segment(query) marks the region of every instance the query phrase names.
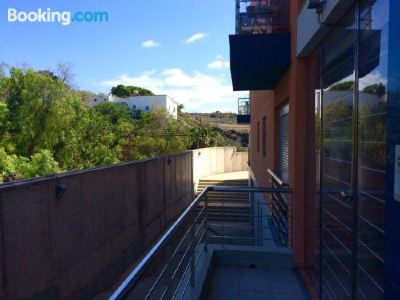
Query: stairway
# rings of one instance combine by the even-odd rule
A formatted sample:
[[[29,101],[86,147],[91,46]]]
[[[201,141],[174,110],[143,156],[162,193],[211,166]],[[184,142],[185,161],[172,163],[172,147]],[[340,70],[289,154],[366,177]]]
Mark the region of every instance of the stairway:
[[[208,209],[209,231],[209,236],[225,236],[224,243],[246,245],[254,243],[250,239],[254,237],[254,230],[251,226],[250,205],[248,193],[234,192],[220,192],[210,191],[208,194]],[[218,180],[200,179],[197,191],[197,195],[208,186],[220,186],[243,187],[247,187],[249,182],[245,179],[231,180]],[[211,238],[210,243],[221,243],[223,239],[219,238]]]
[[[249,207],[249,193],[229,192],[218,192],[210,191],[208,194],[209,216],[210,220],[225,221],[248,221]],[[199,181],[197,192],[198,195],[206,186],[230,186],[234,187],[243,186],[248,186],[247,180],[205,180],[203,179]],[[224,213],[225,215],[220,215]]]

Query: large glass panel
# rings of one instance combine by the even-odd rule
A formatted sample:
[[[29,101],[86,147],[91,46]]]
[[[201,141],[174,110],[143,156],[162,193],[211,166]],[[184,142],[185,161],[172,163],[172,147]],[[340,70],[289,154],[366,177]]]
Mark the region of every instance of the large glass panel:
[[[352,295],[353,265],[354,199],[353,195],[354,185],[352,168],[354,163],[353,154],[353,127],[355,75],[354,64],[355,59],[356,41],[355,9],[351,9],[339,23],[334,25],[336,27],[322,47],[321,71],[323,88],[322,109],[321,182],[321,261],[321,287],[323,299],[351,299]]]
[[[388,21],[389,5],[388,0],[382,0],[372,1],[361,1],[360,12],[359,52],[358,71],[359,82],[358,105],[358,117],[359,121],[358,136],[358,223],[357,246],[357,299],[383,299],[384,293],[384,217],[385,195],[386,145],[387,91],[388,57]]]

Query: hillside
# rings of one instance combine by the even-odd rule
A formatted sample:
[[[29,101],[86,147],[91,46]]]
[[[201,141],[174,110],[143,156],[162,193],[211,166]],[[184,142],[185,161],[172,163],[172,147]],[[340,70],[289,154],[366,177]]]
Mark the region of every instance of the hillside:
[[[247,149],[249,140],[249,125],[237,125],[236,114],[230,113],[220,113],[184,113],[180,116],[184,118],[187,123],[192,126],[204,124],[210,124],[214,130],[218,132],[223,138],[220,144],[222,146],[236,146],[239,150],[243,150]]]

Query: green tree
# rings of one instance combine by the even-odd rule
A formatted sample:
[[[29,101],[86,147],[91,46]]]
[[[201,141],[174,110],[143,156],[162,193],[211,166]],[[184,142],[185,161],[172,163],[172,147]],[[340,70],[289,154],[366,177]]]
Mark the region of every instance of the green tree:
[[[121,153],[112,123],[109,119],[98,111],[83,104],[79,98],[64,82],[45,72],[37,72],[12,68],[9,77],[0,81],[0,89],[7,104],[7,113],[10,126],[8,133],[9,139],[7,147],[12,153],[22,157],[30,157],[43,149],[49,150],[53,154],[62,169],[71,170],[119,162]]]
[[[0,183],[21,179],[26,179],[35,177],[48,175],[58,173],[60,170],[58,163],[55,160],[52,154],[47,150],[42,150],[30,157],[29,159],[25,157],[19,157],[14,154],[9,156],[4,149],[5,148],[0,148]]]
[[[132,112],[126,104],[122,103],[114,103],[104,102],[94,108],[106,119],[106,120],[112,124],[112,131],[115,137],[115,142],[113,146],[118,149],[119,159],[122,161],[132,160],[134,157],[133,149],[134,147],[134,121],[132,117]]]
[[[219,133],[213,130],[212,126],[208,124],[206,125],[201,125],[197,127],[192,128],[190,132],[191,141],[192,145],[191,147],[192,149],[197,148],[201,148],[213,146],[216,146],[221,137]]]
[[[140,118],[136,120],[136,137],[134,150],[136,159],[159,156],[165,154],[181,152],[187,150],[190,144],[189,129],[187,125],[178,120],[173,119],[165,110],[154,110],[156,111],[142,113]]]
[[[182,114],[183,113],[184,105],[183,104],[179,104],[177,107],[178,114]]]
[[[154,95],[152,91],[142,88],[134,86],[131,86],[119,85],[115,87],[112,87],[111,92],[112,95],[123,98],[127,98],[135,95],[144,96],[150,96]]]
[[[363,89],[363,92],[368,94],[375,95],[378,97],[380,97],[386,94],[386,88],[384,84],[380,83],[376,84],[375,84],[367,86]]]
[[[354,81],[344,81],[346,82],[341,82],[334,85],[329,88],[329,91],[346,91],[353,90],[354,88]]]

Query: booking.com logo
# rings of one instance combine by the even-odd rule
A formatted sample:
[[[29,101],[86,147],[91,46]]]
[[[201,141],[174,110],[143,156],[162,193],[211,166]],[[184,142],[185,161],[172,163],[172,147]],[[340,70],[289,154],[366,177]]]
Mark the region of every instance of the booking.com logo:
[[[35,11],[19,11],[14,8],[8,8],[8,22],[18,22],[25,23],[23,22],[40,23],[59,23],[65,26],[69,25],[73,22],[108,22],[109,17],[108,12],[92,11],[79,11],[73,13],[69,11],[53,11],[49,8],[44,10],[40,8]]]

